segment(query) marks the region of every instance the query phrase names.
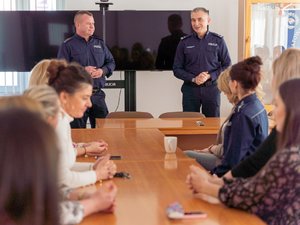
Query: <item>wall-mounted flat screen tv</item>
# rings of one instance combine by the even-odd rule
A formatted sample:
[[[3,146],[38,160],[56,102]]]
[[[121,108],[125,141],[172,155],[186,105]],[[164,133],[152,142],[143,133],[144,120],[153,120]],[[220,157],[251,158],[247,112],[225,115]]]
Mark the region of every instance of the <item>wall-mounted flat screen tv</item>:
[[[178,43],[181,37],[191,32],[189,11],[107,11],[105,14],[105,37],[106,43],[110,49],[116,61],[116,70],[171,70],[175,52]],[[43,59],[50,58],[56,58],[59,47],[63,41],[74,34],[73,18],[76,11],[0,11],[0,71],[30,71],[37,62]],[[103,14],[99,11],[92,11],[96,25],[95,35],[103,39]]]

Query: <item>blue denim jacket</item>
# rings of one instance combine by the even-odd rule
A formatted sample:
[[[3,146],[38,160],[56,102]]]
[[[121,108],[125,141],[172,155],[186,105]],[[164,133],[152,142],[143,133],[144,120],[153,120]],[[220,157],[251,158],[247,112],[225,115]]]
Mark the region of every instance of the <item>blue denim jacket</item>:
[[[222,159],[221,164],[214,168],[213,172],[219,176],[223,175],[236,165],[242,160],[251,155],[264,140],[268,134],[268,119],[266,111],[260,100],[257,97],[255,93],[246,97],[239,102],[238,102],[232,115],[228,122],[224,132],[224,150]]]

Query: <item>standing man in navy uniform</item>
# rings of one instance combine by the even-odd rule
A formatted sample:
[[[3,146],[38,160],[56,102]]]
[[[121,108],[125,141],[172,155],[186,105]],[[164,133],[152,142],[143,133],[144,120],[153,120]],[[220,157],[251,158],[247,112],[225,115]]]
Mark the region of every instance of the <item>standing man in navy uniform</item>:
[[[185,37],[179,42],[176,52],[173,68],[174,75],[178,78],[184,81],[181,90],[183,94],[183,98],[182,102],[183,106],[183,111],[200,112],[200,108],[202,107],[202,113],[207,117],[220,117],[220,93],[217,87],[216,81],[220,73],[232,63],[223,37],[208,30],[208,26],[210,23],[209,11],[207,9],[198,7],[192,10],[191,15],[191,23],[194,33]]]
[[[107,106],[105,102],[105,93],[101,90],[105,86],[106,78],[112,75],[112,73],[115,68],[115,62],[113,57],[108,48],[102,40],[93,36],[95,29],[95,24],[93,14],[87,11],[79,11],[75,14],[74,21],[76,32],[73,36],[66,40],[64,42],[61,46],[58,53],[58,58],[63,58],[70,62],[76,62],[85,67],[86,71],[90,74],[94,81],[93,88],[93,93],[91,99],[92,103],[92,107],[86,111],[84,117],[80,119],[75,119],[71,124],[71,128],[86,128],[87,117],[90,119],[91,127],[95,129],[96,121],[95,123],[96,118],[105,118],[108,113]]]

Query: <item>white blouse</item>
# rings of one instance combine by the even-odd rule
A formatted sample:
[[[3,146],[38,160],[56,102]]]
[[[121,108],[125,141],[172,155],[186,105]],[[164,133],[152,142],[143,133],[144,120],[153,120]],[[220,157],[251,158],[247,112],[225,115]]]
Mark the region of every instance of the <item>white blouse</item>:
[[[64,186],[74,188],[95,183],[97,180],[96,174],[94,170],[91,170],[92,164],[90,163],[80,163],[76,162],[76,149],[74,148],[71,136],[71,130],[70,123],[74,119],[68,115],[62,108],[58,120],[58,124],[56,128],[56,134],[57,132],[60,148],[59,161],[59,165],[58,169],[59,173],[58,176],[59,186]]]

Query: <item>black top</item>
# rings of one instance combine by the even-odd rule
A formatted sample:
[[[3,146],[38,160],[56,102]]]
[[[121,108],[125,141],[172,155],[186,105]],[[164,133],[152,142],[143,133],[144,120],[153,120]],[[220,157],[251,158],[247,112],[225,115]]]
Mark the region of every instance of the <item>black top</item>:
[[[258,148],[254,153],[241,162],[231,170],[233,178],[234,177],[241,177],[245,178],[254,176],[269,160],[275,153],[276,152],[277,138],[277,132],[275,128],[273,128],[270,134],[266,139]]]

